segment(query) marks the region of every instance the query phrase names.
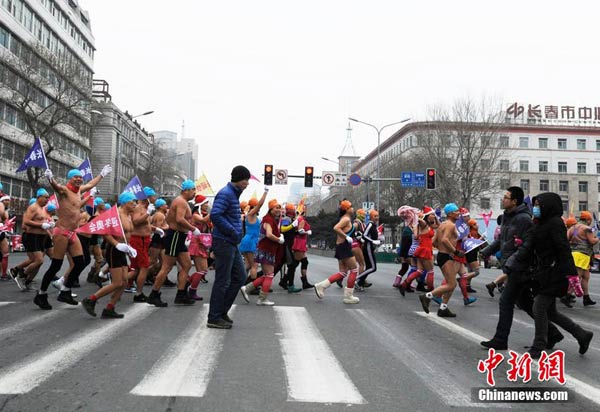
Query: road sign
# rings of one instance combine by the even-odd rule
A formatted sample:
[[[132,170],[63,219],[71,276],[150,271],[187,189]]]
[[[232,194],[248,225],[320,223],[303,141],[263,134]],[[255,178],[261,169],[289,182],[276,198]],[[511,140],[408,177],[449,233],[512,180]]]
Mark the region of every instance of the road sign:
[[[362,202],[362,207],[365,211],[366,210],[374,209],[374,205],[375,206],[374,202]]]
[[[414,187],[425,187],[425,181],[426,181],[425,177],[425,173],[418,172],[414,172],[413,176],[414,178]]]
[[[275,172],[275,184],[284,185],[288,184],[288,173],[287,169],[276,169]]]
[[[336,172],[328,171],[324,171],[322,174],[322,185],[327,186],[332,186],[335,184],[336,178]]]
[[[347,186],[348,182],[347,181],[347,175],[344,173],[342,173],[336,172],[334,186],[339,186],[339,187],[343,186]]]
[[[360,176],[356,173],[352,174],[351,174],[348,180],[349,183],[354,186],[358,186],[361,182],[362,180]]]
[[[414,187],[414,179],[413,172],[403,172],[405,171],[401,172],[401,186],[404,187]]]

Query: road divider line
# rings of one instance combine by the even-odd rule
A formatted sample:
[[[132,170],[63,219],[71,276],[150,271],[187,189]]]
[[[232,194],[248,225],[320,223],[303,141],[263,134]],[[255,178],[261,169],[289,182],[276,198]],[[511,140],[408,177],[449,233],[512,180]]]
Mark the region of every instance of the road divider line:
[[[5,306],[16,303],[12,301],[3,301],[5,302],[0,302],[0,307]]]
[[[46,322],[51,318],[61,314],[61,311],[57,310],[43,312],[37,311],[30,317],[25,320],[20,320],[9,326],[4,327],[0,328],[0,341],[11,337],[18,333],[22,332],[26,329],[37,324]]]
[[[600,405],[600,388],[582,381],[565,372],[565,378],[566,382],[564,386],[572,390],[578,394],[586,398],[596,404]],[[487,340],[487,339],[456,324],[438,317],[429,315],[422,312],[414,312],[418,315],[435,323],[444,328],[478,344],[479,342]],[[516,352],[520,354],[519,350],[514,352]]]
[[[121,320],[109,320],[95,321],[92,330],[84,330],[82,335],[69,339],[54,345],[49,349],[33,356],[28,359],[9,366],[0,370],[0,394],[24,394],[37,387],[53,375],[73,366],[84,356],[115,336],[123,330],[154,312],[154,310],[145,305],[135,307],[125,313],[125,318]],[[82,311],[81,316],[87,316]]]
[[[369,331],[378,342],[382,346],[395,358],[415,373],[430,390],[441,398],[442,402],[449,406],[464,408],[468,407],[497,408],[499,404],[474,403],[471,399],[471,392],[470,387],[461,387],[455,384],[448,385],[448,374],[444,373],[442,364],[432,362],[430,356],[426,353],[419,353],[419,348],[413,349],[412,344],[400,339],[392,332],[392,328],[385,325],[385,320],[380,317],[374,318],[367,310],[359,309],[349,311],[363,327]],[[502,408],[511,408],[510,404],[502,404]]]
[[[274,308],[282,333],[279,339],[286,371],[287,383],[288,401],[326,403],[363,404],[367,403],[357,389],[321,334],[304,307],[286,307],[278,306]],[[354,356],[350,351],[346,356]]]
[[[203,397],[206,392],[209,382],[216,365],[217,359],[222,350],[226,331],[217,329],[211,329],[206,327],[209,305],[204,305],[196,318],[181,336],[177,337],[174,343],[170,345],[163,356],[156,362],[152,368],[129,393],[142,396],[172,396]],[[229,312],[231,315],[235,309],[235,304]]]

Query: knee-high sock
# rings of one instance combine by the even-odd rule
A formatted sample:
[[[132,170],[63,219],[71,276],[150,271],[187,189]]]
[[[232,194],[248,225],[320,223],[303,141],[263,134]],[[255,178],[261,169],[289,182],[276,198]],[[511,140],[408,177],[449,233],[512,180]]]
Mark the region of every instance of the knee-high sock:
[[[330,276],[328,279],[330,283],[334,283],[338,281],[342,280],[346,277],[346,273],[340,271]]]
[[[426,281],[427,287],[431,290],[435,289],[434,288],[434,270],[429,270],[431,271],[427,271],[426,277]]]
[[[354,288],[356,279],[358,274],[358,267],[347,272],[348,277],[347,286],[347,287],[351,289]]]
[[[9,256],[8,254],[4,254],[3,256],[2,254],[1,270],[2,268],[2,275],[7,275],[8,267],[8,260]]]
[[[401,267],[398,273],[399,276],[402,277],[406,274],[409,268],[409,264],[407,263],[402,263]]]
[[[464,299],[470,298],[469,297],[467,289],[468,285],[468,281],[466,278],[466,277],[461,276],[458,282],[460,289]]]
[[[293,262],[292,263],[288,265],[287,278],[288,286],[294,286],[295,273],[296,269],[300,264],[300,261],[297,260],[292,258]]]
[[[420,277],[421,275],[422,274],[420,270],[416,269],[416,270],[410,273],[409,274],[405,280],[402,283],[403,286],[406,287],[410,286],[413,281],[414,280]]]
[[[79,283],[79,278],[80,274],[85,268],[85,260],[83,255],[79,255],[81,256],[76,256],[72,258],[73,260],[74,266],[67,279],[64,285],[69,289],[75,284]]]
[[[264,276],[264,280],[262,283],[261,293],[266,294],[268,294],[270,290],[274,276],[274,273],[269,273],[271,274],[267,274]]]
[[[40,292],[46,292],[50,284],[54,279],[56,275],[60,269],[63,263],[63,259],[55,259],[53,258],[50,266],[43,276],[42,282],[40,288]]]
[[[196,272],[191,275],[190,277],[190,281],[191,285],[190,284],[190,289],[195,290],[197,290],[199,284],[201,280],[206,273],[205,271],[199,271],[201,272]]]
[[[399,272],[395,277],[393,284],[393,287],[399,287],[402,281],[402,276]]]

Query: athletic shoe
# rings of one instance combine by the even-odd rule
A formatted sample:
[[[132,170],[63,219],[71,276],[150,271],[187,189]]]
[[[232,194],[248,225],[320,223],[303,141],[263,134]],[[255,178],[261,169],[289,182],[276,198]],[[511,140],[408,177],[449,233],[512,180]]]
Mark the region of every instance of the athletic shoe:
[[[405,287],[404,283],[401,283],[398,287],[398,289],[399,293],[403,296],[405,296],[406,290],[406,285]]]
[[[465,306],[469,305],[477,301],[477,298],[473,297],[463,298],[463,302]]]
[[[82,303],[82,306],[87,313],[91,316],[95,317],[97,316],[95,312],[96,301],[94,301],[88,298],[84,298],[81,303]]]
[[[358,283],[356,284],[355,285],[354,289],[359,292],[363,292],[365,291],[365,287],[360,285]]]
[[[101,318],[107,319],[108,318],[115,319],[119,319],[124,318],[124,314],[117,313],[114,309],[109,309],[105,308],[102,313],[101,316]]]
[[[176,296],[174,300],[174,304],[179,305],[194,305],[196,301],[189,296],[188,296],[186,292],[181,293],[178,291]]]
[[[494,295],[494,291],[496,287],[496,284],[493,282],[486,284],[485,286],[488,291],[489,294],[493,299]]]
[[[279,281],[278,285],[283,289],[286,290],[288,290],[288,287],[287,280],[283,278]]]
[[[18,277],[18,270],[15,268],[11,268],[9,272],[9,275],[12,280],[15,281],[15,282],[20,290],[24,290],[24,285],[22,285]]]
[[[275,303],[267,299],[266,297],[264,298],[259,297],[256,302],[256,305],[259,306],[271,306],[275,305]]]
[[[429,298],[424,294],[421,294],[418,296],[422,306],[423,309],[428,315],[429,311],[429,306],[431,299]]]
[[[53,308],[52,307],[48,302],[47,298],[47,294],[41,294],[38,292],[34,298],[33,302],[43,310],[50,310]]]
[[[440,317],[446,317],[451,318],[456,317],[456,314],[450,311],[449,308],[444,308],[446,309],[439,309],[437,313],[437,316]]]
[[[190,298],[196,301],[200,301],[203,300],[203,297],[199,296],[195,290],[189,289],[188,294]]]
[[[372,286],[372,283],[368,282],[365,281],[363,285],[364,288],[368,288]]]
[[[64,290],[60,292],[59,293],[57,299],[58,301],[69,304],[70,305],[78,305],[78,301],[74,300],[70,290]]]
[[[297,293],[302,291],[302,289],[297,287],[293,285],[287,288],[288,293],[292,294],[293,293]]]
[[[222,314],[222,319],[226,322],[230,324],[233,324],[233,320],[226,314],[224,314],[223,316]]]
[[[477,293],[477,291],[470,286],[467,287],[467,292],[470,293]]]
[[[171,281],[168,278],[164,281],[163,286],[164,287],[176,287],[177,285],[177,284]]]
[[[250,303],[249,295],[246,288],[246,285],[245,285],[240,288],[240,293],[241,293],[244,300],[248,303]]]
[[[228,322],[221,318],[213,321],[208,320],[207,325],[208,328],[225,329],[230,329],[232,328],[232,324]]]
[[[138,295],[135,295],[133,298],[133,302],[140,303],[147,302],[147,297],[143,292]]]
[[[491,348],[497,350],[504,350],[508,349],[508,346],[506,342],[501,342],[497,340],[493,339],[492,339],[488,341],[483,341],[479,343],[484,347],[489,349]]]
[[[157,307],[167,307],[169,303],[161,301],[161,293],[159,292],[152,291],[148,297],[146,302]]]
[[[583,355],[584,354],[586,353],[589,347],[589,345],[593,337],[593,332],[589,331],[586,331],[584,335],[581,339],[577,339],[577,340],[579,344],[579,353]]]
[[[124,293],[135,293],[137,292],[137,288],[134,286],[132,286],[132,287],[124,289]]]

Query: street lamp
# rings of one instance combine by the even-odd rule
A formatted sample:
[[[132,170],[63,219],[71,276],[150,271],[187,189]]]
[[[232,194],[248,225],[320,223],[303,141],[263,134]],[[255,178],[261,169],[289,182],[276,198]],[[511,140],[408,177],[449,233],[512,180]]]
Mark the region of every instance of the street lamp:
[[[336,164],[337,166],[338,164],[338,169],[340,169],[340,163],[337,161],[330,159],[326,157],[321,157],[322,160],[328,161]]]
[[[131,119],[135,119],[135,118],[148,115],[154,113],[154,111],[152,110],[150,111],[148,111],[138,115],[132,116]]]
[[[406,118],[406,119],[385,125],[379,128],[372,124],[353,118],[349,117],[348,119],[351,121],[364,124],[369,126],[373,128],[377,131],[378,140],[377,147],[377,155],[376,174],[377,184],[376,209],[379,210],[380,206],[380,145],[380,140],[381,132],[386,128],[390,126],[406,122],[410,120],[410,118]]]

